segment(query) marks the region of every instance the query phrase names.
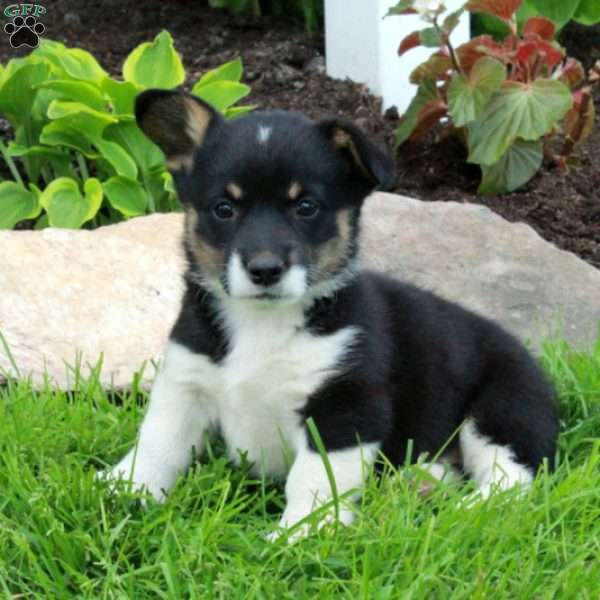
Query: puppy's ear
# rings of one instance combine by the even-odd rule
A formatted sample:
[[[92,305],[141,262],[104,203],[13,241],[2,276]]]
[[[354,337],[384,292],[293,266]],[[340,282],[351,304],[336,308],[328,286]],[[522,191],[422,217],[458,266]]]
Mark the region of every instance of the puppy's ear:
[[[318,123],[319,129],[330,141],[334,148],[345,155],[352,165],[368,184],[371,191],[375,189],[387,189],[391,187],[395,178],[395,164],[392,158],[369,140],[364,132],[354,125],[345,121],[333,119]]]
[[[159,146],[166,156],[167,160],[167,165],[170,170],[190,169],[192,165],[194,152],[197,147],[202,145],[207,132],[212,125],[221,119],[220,115],[209,105],[198,98],[189,94],[177,91],[156,89],[149,89],[137,96],[135,104],[135,115],[138,126],[151,140]]]

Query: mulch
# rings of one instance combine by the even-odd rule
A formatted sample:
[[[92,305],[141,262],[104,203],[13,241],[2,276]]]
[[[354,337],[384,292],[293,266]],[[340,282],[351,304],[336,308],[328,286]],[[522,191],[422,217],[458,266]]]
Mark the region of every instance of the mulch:
[[[90,51],[111,74],[119,75],[123,60],[136,45],[151,38],[164,28],[170,31],[182,56],[188,77],[186,84],[192,84],[205,71],[241,54],[245,66],[244,81],[252,86],[252,94],[245,100],[260,107],[296,110],[315,118],[335,115],[353,120],[382,144],[392,145],[398,115],[392,110],[382,116],[379,101],[360,84],[328,78],[324,73],[324,41],[322,33],[308,35],[297,21],[267,17],[256,20],[234,17],[221,10],[209,9],[196,0],[175,0],[168,3],[149,1],[142,4],[131,0],[78,2],[59,0],[46,5],[49,13],[42,18],[46,28],[45,36]],[[600,129],[597,125],[592,135],[577,151],[577,164],[565,172],[546,167],[520,191],[501,196],[481,197],[476,195],[479,173],[476,167],[465,162],[466,152],[458,142],[450,139],[438,144],[432,135],[420,144],[404,144],[397,154],[398,177],[393,191],[427,201],[448,201],[483,204],[510,221],[526,222],[547,240],[600,268]],[[563,32],[561,42],[588,67],[600,57],[600,29],[571,26]],[[3,63],[22,52],[11,48],[5,35],[0,41],[0,59]],[[600,89],[594,97],[600,114]]]

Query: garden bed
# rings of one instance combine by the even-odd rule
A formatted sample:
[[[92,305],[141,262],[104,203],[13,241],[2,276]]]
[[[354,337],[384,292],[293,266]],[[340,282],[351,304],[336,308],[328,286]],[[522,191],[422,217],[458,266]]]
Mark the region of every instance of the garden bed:
[[[141,9],[138,3],[127,0],[120,2],[88,2],[83,10],[81,3],[63,0],[53,3],[44,19],[46,36],[90,51],[111,74],[118,74],[123,60],[135,45],[150,39],[164,27],[170,31],[183,58],[189,80],[194,82],[201,73],[238,55],[242,56],[245,67],[244,81],[252,86],[252,95],[246,100],[260,107],[299,110],[313,117],[336,114],[353,120],[381,142],[391,145],[397,120],[391,110],[386,117],[381,115],[379,101],[361,86],[350,82],[330,80],[324,73],[323,34],[307,34],[299,22],[265,17],[258,21],[232,17],[224,12],[209,9],[192,0],[166,3],[145,3]],[[578,165],[566,173],[545,169],[521,190],[504,196],[479,197],[475,193],[479,177],[478,168],[465,163],[466,152],[457,142],[450,140],[435,145],[433,137],[418,145],[404,145],[398,155],[398,178],[393,191],[424,200],[449,201],[484,204],[508,220],[527,222],[543,237],[600,269],[600,127],[596,127],[592,135],[577,152]],[[563,39],[571,52],[588,66],[600,56],[600,31],[575,29],[565,32]],[[12,49],[5,38],[0,57],[3,63],[23,52]],[[596,105],[600,110],[600,93],[596,93]]]

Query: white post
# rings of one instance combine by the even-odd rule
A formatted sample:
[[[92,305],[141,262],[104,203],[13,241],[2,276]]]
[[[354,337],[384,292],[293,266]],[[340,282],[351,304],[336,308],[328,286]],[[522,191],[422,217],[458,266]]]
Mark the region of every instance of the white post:
[[[435,49],[419,47],[412,49],[400,58],[397,53],[401,40],[410,33],[429,26],[416,15],[393,16],[383,19],[389,8],[397,4],[397,0],[325,0],[326,50],[327,74],[334,78],[349,79],[367,85],[371,92],[383,98],[383,111],[395,104],[401,114],[406,110],[416,91],[416,86],[409,83],[409,76],[413,69],[431,55]],[[470,36],[469,14],[465,13],[450,38],[455,46],[468,41]],[[455,11],[464,4],[464,0],[444,0],[448,11]]]

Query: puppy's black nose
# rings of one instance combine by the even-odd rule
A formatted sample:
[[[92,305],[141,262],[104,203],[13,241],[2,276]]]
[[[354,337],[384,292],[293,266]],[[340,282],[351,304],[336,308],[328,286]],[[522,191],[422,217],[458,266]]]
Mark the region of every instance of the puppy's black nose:
[[[260,254],[248,261],[247,270],[253,283],[257,285],[268,286],[276,284],[280,280],[284,270],[284,265],[281,259],[272,254]]]

